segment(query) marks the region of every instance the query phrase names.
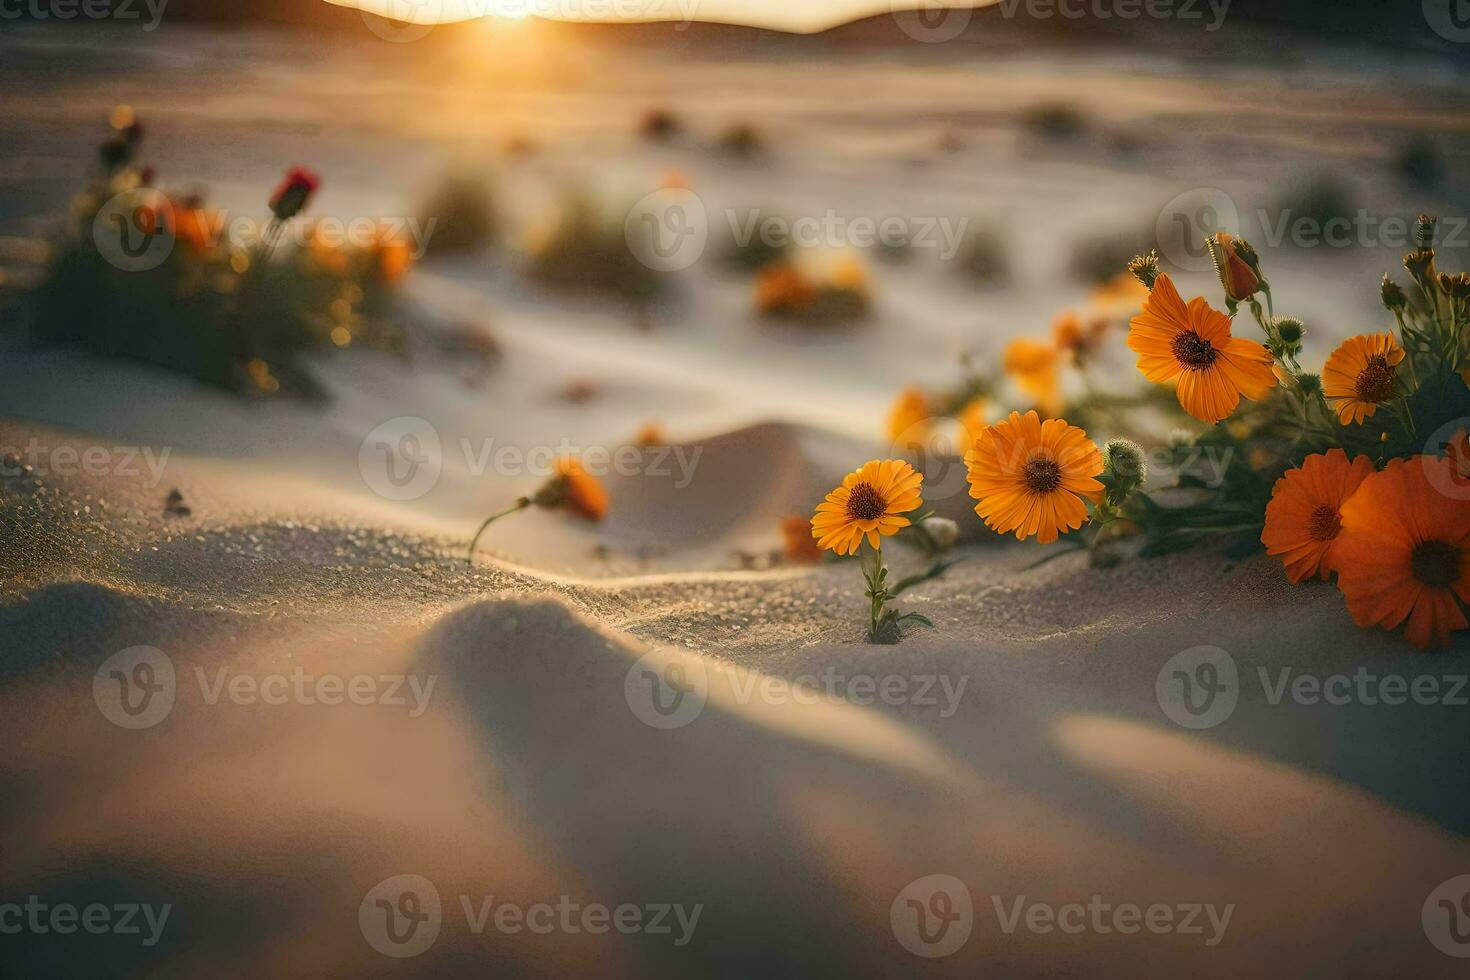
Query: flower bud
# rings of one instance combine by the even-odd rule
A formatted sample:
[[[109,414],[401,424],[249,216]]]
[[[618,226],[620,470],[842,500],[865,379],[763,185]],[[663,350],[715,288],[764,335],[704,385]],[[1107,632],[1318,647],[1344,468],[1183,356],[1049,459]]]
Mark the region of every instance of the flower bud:
[[[1126,270],[1148,289],[1152,290],[1160,271],[1158,267],[1158,255],[1156,250],[1152,250],[1146,255],[1140,255],[1131,260]]]
[[[1438,218],[1424,214],[1419,214],[1417,221],[1415,233],[1416,251],[1432,251],[1435,240]]]
[[[1385,274],[1381,286],[1381,298],[1386,309],[1393,311],[1403,309],[1407,304],[1407,298],[1402,289]]]
[[[1424,289],[1428,290],[1437,286],[1437,271],[1435,267],[1435,252],[1431,249],[1420,249],[1405,255],[1403,262],[1405,268],[1410,274]]]
[[[1260,282],[1254,262],[1248,261],[1247,256],[1254,259],[1256,253],[1245,243],[1224,232],[1220,232],[1208,238],[1206,243],[1227,297],[1233,301],[1240,302],[1254,295],[1260,288]]]
[[[920,525],[939,550],[943,550],[953,546],[958,538],[959,531],[957,523],[950,519],[942,517],[930,517],[923,520]]]
[[[1274,322],[1277,333],[1283,342],[1289,345],[1299,345],[1304,335],[1304,326],[1299,319],[1288,317],[1277,317]]]
[[[294,167],[288,173],[270,198],[269,205],[275,217],[283,222],[301,212],[307,205],[320,184],[319,178],[311,171],[301,167]]]
[[[1298,375],[1297,379],[1298,383],[1304,394],[1311,395],[1316,393],[1321,390],[1322,384],[1320,376],[1316,374],[1306,373]]]
[[[1108,502],[1117,505],[1125,501],[1130,494],[1147,482],[1147,461],[1143,450],[1138,444],[1126,439],[1114,439],[1106,443],[1102,452],[1104,469],[1100,479],[1106,488]]]

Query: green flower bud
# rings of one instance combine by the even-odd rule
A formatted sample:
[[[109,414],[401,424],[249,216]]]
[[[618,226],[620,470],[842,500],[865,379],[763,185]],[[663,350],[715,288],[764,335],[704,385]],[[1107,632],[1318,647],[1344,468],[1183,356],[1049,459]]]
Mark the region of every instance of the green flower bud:
[[[1384,305],[1388,310],[1393,311],[1403,309],[1407,304],[1407,298],[1402,289],[1385,274],[1381,286],[1381,298]]]
[[[1103,473],[1100,479],[1105,486],[1109,503],[1119,505],[1134,491],[1145,484],[1147,477],[1147,461],[1143,449],[1135,443],[1126,439],[1109,440],[1103,450]]]

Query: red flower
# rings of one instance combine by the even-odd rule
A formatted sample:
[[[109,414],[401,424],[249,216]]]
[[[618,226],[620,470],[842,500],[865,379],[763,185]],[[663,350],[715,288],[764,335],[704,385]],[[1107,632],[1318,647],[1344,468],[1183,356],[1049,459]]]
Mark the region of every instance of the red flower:
[[[298,166],[291,169],[270,198],[270,208],[277,219],[285,221],[301,212],[309,202],[311,197],[320,186],[320,180],[316,174],[309,170]]]

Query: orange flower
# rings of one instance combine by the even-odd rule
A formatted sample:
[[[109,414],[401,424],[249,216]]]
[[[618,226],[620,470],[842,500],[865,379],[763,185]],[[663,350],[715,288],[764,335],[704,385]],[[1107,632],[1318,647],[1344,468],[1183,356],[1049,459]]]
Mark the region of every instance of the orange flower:
[[[1406,639],[1422,649],[1447,646],[1451,631],[1467,628],[1467,618],[1456,599],[1470,603],[1470,507],[1436,489],[1452,479],[1453,461],[1445,457],[1418,456],[1390,461],[1383,471],[1371,474],[1341,509],[1342,531],[1333,553],[1333,565],[1353,620],[1360,626],[1378,625],[1390,630],[1404,623]]]
[[[971,449],[988,425],[988,406],[985,398],[977,396],[966,403],[956,417],[962,427],[965,439],[964,446],[965,451]]]
[[[1034,410],[1024,415],[1013,411],[1008,418],[986,428],[966,458],[971,497],[977,500],[976,513],[994,530],[1002,534],[1014,531],[1019,540],[1035,535],[1042,544],[1054,542],[1062,531],[1079,528],[1087,519],[1086,501],[1098,502],[1104,489],[1096,477],[1103,472],[1102,453],[1083,430],[1057,418],[1043,422]]]
[[[1300,468],[1288,470],[1275,484],[1265,514],[1265,525],[1261,539],[1268,553],[1281,559],[1291,582],[1298,583],[1315,574],[1325,579],[1330,569],[1330,554],[1341,528],[1341,506],[1375,470],[1368,456],[1358,456],[1350,462],[1344,450],[1332,449],[1326,453],[1308,456]]]
[[[1104,316],[1118,316],[1135,313],[1142,308],[1149,295],[1148,289],[1131,274],[1125,271],[1117,274],[1093,292],[1091,299],[1091,305]]]
[[[1053,345],[1040,341],[1024,338],[1019,338],[1010,342],[1005,349],[1003,357],[1003,368],[1012,378],[1020,390],[1035,400],[1038,406],[1049,416],[1054,416],[1060,410],[1059,379],[1059,352]]]
[[[815,562],[821,559],[821,550],[811,534],[811,524],[805,517],[796,515],[783,518],[781,528],[785,544],[785,553],[788,560],[799,562]]]
[[[346,276],[349,270],[349,256],[335,236],[325,232],[320,224],[312,224],[307,231],[306,238],[308,255],[317,268],[331,275],[342,277]]]
[[[633,441],[635,447],[643,448],[668,445],[668,441],[661,426],[654,421],[643,425],[636,434]]]
[[[831,284],[834,289],[862,294],[867,292],[870,277],[867,268],[859,256],[850,254],[842,257],[831,270]]]
[[[585,471],[580,461],[572,457],[559,457],[554,463],[554,473],[531,500],[537,506],[549,509],[562,508],[592,521],[600,521],[606,516],[609,505],[608,494],[599,480]]]
[[[1075,312],[1070,311],[1058,317],[1053,323],[1052,332],[1053,343],[1058,351],[1069,352],[1080,362],[1093,353],[1100,345],[1108,329],[1108,321],[1102,318],[1095,318],[1084,324]]]
[[[219,212],[196,207],[188,207],[176,204],[173,206],[174,232],[176,240],[190,247],[195,253],[204,254],[213,250],[221,242],[225,220],[225,216]]]
[[[1360,423],[1375,413],[1378,405],[1396,394],[1395,375],[1396,367],[1406,356],[1392,332],[1352,337],[1342,343],[1327,360],[1322,375],[1324,396],[1331,401],[1342,425]]]
[[[758,272],[756,287],[756,309],[762,315],[799,311],[815,301],[817,293],[815,288],[800,271],[790,264],[778,262],[766,266]]]
[[[1083,335],[1079,319],[1075,312],[1069,311],[1060,315],[1053,322],[1052,331],[1053,343],[1058,350],[1074,350],[1082,344]]]
[[[922,389],[910,385],[901,393],[890,411],[887,422],[887,432],[890,443],[897,449],[918,449],[924,447],[931,430],[930,420],[932,413],[928,398]]]
[[[1251,400],[1261,400],[1276,384],[1272,358],[1263,345],[1243,338],[1232,338],[1229,317],[1210,307],[1202,297],[1196,297],[1186,306],[1168,275],[1161,272],[1141,314],[1131,320],[1127,345],[1139,354],[1138,367],[1148,380],[1155,383],[1177,382],[1177,397],[1184,410],[1193,417],[1212,424],[1233,414],[1242,395]]]
[[[1218,232],[1209,243],[1209,250],[1226,295],[1236,302],[1243,301],[1256,293],[1260,288],[1259,278],[1254,270],[1233,248],[1234,237],[1224,232]]]
[[[376,234],[373,248],[377,273],[381,281],[388,283],[397,282],[410,268],[413,261],[411,252],[407,243],[390,227],[385,225],[379,227]]]
[[[882,536],[891,536],[911,522],[900,515],[920,507],[922,478],[909,463],[901,460],[872,460],[846,476],[841,486],[833,490],[817,508],[811,522],[811,533],[818,546],[842,554],[854,554],[866,536],[871,548],[880,548]]]

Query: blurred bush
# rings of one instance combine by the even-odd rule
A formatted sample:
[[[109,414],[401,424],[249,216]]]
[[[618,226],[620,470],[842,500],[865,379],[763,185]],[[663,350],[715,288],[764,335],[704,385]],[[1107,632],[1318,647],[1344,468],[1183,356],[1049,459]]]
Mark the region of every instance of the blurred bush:
[[[666,280],[637,259],[628,246],[624,228],[625,208],[612,213],[600,210],[590,197],[578,190],[565,194],[553,219],[532,235],[528,245],[528,275],[541,283],[561,290],[614,296],[636,304],[646,303],[658,297],[665,289]]]
[[[1021,112],[1020,124],[1030,134],[1050,140],[1062,141],[1080,138],[1086,131],[1088,124],[1084,112],[1077,106],[1063,102],[1039,103]]]
[[[451,255],[477,252],[494,245],[498,237],[499,227],[490,187],[482,180],[464,174],[448,176],[432,194],[422,210],[425,221],[433,221],[432,232],[428,239],[428,255]]]
[[[150,187],[152,174],[133,165],[142,128],[122,106],[113,114],[114,133],[101,147],[102,173],[73,200],[66,227],[39,282],[27,296],[31,308],[29,340],[42,345],[66,345],[155,365],[240,394],[268,395],[285,392],[317,398],[323,392],[299,359],[305,352],[363,346],[402,351],[404,336],[393,315],[393,291],[412,263],[408,245],[379,225],[368,245],[347,248],[306,229],[302,247],[274,248],[273,243],[315,190],[315,177],[294,170],[272,199],[273,216],[259,245],[243,248],[225,235],[226,217],[197,198],[172,199]],[[131,262],[128,242],[154,244],[160,235],[168,247],[146,262]],[[122,235],[120,252],[109,235]]]
[[[1157,247],[1154,231],[1150,229],[1140,229],[1133,232],[1107,231],[1086,236],[1074,243],[1069,261],[1069,272],[1073,278],[1091,285],[1100,286],[1112,279],[1137,255],[1146,254]]]
[[[849,323],[865,319],[871,311],[871,284],[867,268],[856,255],[846,255],[824,272],[814,272],[788,261],[777,261],[760,270],[757,277],[755,295],[755,311],[763,317],[787,320],[817,326]]]

